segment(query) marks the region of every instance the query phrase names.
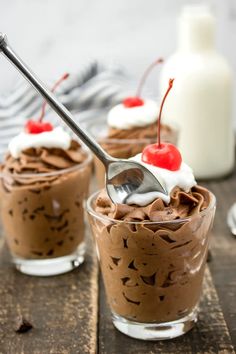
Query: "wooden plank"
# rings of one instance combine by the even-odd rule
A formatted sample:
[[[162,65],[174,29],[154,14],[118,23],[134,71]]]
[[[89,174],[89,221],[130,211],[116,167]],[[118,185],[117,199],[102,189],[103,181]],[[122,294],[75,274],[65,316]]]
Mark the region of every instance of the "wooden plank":
[[[148,342],[132,339],[118,332],[113,326],[110,317],[110,312],[107,304],[104,300],[104,288],[101,283],[100,302],[99,333],[99,353],[106,354],[150,354],[154,353],[169,354],[207,353],[211,354],[213,353],[228,354],[235,353],[224,317],[219,303],[219,299],[214,286],[208,267],[205,275],[203,295],[199,313],[199,321],[193,330],[181,337],[168,341]]]
[[[218,295],[220,300],[220,304],[224,314],[224,317],[228,327],[234,347],[236,348],[236,274],[236,257],[224,256],[218,256],[215,254],[213,254],[215,261],[210,264],[211,271],[214,275],[214,284],[217,290]]]
[[[80,354],[95,353],[97,344],[97,298],[98,294],[97,281],[98,272],[96,258],[89,239],[89,248],[87,253],[86,262],[78,269],[68,274],[47,278],[39,278],[23,275],[13,269],[9,262],[9,256],[5,247],[0,253],[0,354]],[[20,313],[32,322],[34,328],[27,333],[21,334],[14,333],[14,323],[15,317]]]
[[[212,273],[214,284],[220,299],[220,303],[226,320],[234,347],[236,347],[236,308],[235,304],[236,300],[236,240],[234,236],[232,236],[226,222],[227,214],[230,207],[236,200],[236,169],[232,175],[226,179],[205,183],[205,186],[211,190],[216,195],[217,201],[217,207],[214,225],[211,245],[212,261],[209,265]]]

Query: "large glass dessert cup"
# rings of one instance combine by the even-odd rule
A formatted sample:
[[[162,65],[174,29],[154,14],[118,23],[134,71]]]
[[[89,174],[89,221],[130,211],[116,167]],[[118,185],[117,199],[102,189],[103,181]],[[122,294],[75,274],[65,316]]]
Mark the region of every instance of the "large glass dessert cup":
[[[17,174],[2,170],[1,175],[0,191],[1,199],[1,216],[5,237],[11,253],[13,261],[17,269],[23,273],[39,276],[48,276],[63,273],[71,270],[79,266],[84,260],[85,247],[84,236],[84,211],[83,207],[84,199],[87,197],[91,172],[91,166],[92,156],[87,150],[83,154],[84,160],[80,163],[75,164],[74,166],[47,173],[25,173]]]
[[[108,127],[106,120],[104,118],[100,118],[88,123],[86,127],[90,134],[94,137],[107,153],[108,153],[113,157],[123,159],[127,159],[132,157],[143,151],[143,150],[147,145],[155,143],[157,139],[157,124],[156,122],[145,127],[138,127],[126,130],[112,128]],[[171,143],[176,145],[178,137],[178,128],[175,124],[171,123],[162,125],[161,133],[162,141]],[[105,170],[103,165],[95,156],[94,160],[95,164],[95,170],[98,188],[103,188],[105,179]]]
[[[116,328],[125,334],[138,339],[151,340],[169,339],[182,335],[191,329],[197,320],[197,309],[200,297],[209,242],[209,233],[213,221],[215,209],[215,196],[210,193],[210,201],[207,208],[192,216],[163,222],[127,221],[114,219],[95,211],[95,204],[98,193],[94,193],[88,200],[87,207],[91,228],[94,236],[106,291],[107,298],[111,309],[113,323]]]

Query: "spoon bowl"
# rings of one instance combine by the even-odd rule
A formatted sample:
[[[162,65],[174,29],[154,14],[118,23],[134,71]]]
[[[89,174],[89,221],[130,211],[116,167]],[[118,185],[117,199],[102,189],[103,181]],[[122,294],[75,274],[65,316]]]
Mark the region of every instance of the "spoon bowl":
[[[131,161],[127,160],[114,160],[108,164],[108,166],[106,169],[106,186],[108,194],[113,203],[122,204],[128,204],[131,196],[136,195],[144,194],[153,192],[153,191],[162,193],[167,194],[165,187],[163,182],[159,180],[147,169],[142,165],[136,162]]]

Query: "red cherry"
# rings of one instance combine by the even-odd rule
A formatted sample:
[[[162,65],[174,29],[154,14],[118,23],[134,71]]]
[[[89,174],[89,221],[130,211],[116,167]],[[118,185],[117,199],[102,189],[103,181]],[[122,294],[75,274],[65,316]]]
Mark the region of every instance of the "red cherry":
[[[142,106],[144,105],[144,101],[141,98],[137,97],[128,97],[124,99],[122,103],[123,103],[123,105],[127,108],[131,108],[135,107]]]
[[[39,134],[44,132],[48,132],[53,130],[53,126],[49,123],[47,122],[43,122],[31,120],[30,120],[26,123],[25,130],[26,132],[30,134]]]
[[[161,143],[160,146],[157,142],[156,144],[149,145],[145,147],[142,153],[142,161],[151,165],[173,171],[177,171],[180,167],[181,166],[182,158],[180,153],[178,149],[173,145],[169,143]]]

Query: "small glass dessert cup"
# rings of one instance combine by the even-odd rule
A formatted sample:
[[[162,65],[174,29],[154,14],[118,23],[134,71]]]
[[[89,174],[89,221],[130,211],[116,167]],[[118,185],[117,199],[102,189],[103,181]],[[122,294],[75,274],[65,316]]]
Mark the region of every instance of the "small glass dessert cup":
[[[128,130],[121,132],[123,130],[117,131],[117,137],[115,137],[116,133],[115,132],[114,137],[109,137],[109,127],[105,118],[100,118],[86,124],[86,128],[88,131],[97,141],[104,149],[108,153],[113,157],[122,159],[126,159],[130,158],[143,151],[144,147],[151,144],[155,143],[157,139],[157,133],[156,135],[157,127],[156,122],[148,127],[141,127]],[[176,145],[178,138],[178,128],[176,124],[172,123],[162,124],[161,136],[163,142],[167,142]],[[103,164],[94,156],[95,170],[98,188],[103,188],[105,179],[105,170]],[[134,137],[138,135],[142,135],[145,137]],[[125,138],[126,135],[131,137],[129,138]],[[152,137],[147,137],[151,135]]]
[[[95,203],[98,193],[93,194],[88,200],[87,205],[89,220],[96,244],[108,300],[111,309],[113,324],[121,332],[131,337],[146,340],[161,340],[177,337],[189,331],[197,321],[197,309],[200,297],[209,242],[209,232],[213,223],[215,208],[215,196],[209,192],[210,200],[208,207],[195,215],[180,219],[162,222],[131,221],[131,222],[113,219],[95,211]]]
[[[84,216],[83,203],[88,194],[89,183],[90,179],[92,155],[86,150],[86,157],[83,162],[76,164],[72,167],[47,173],[30,173],[14,174],[2,171],[0,175],[1,179],[0,189],[1,201],[1,216],[5,237],[12,256],[13,262],[18,270],[26,274],[38,276],[51,276],[67,272],[79,266],[84,260],[85,247],[84,236]]]

